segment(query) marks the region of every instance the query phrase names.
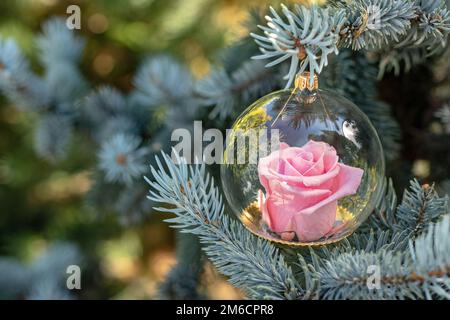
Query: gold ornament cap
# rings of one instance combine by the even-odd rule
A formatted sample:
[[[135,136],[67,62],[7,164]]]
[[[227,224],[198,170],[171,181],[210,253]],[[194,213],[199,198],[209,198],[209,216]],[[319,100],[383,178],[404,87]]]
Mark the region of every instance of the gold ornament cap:
[[[310,72],[303,72],[302,74],[298,74],[296,77],[295,82],[295,88],[301,90],[307,89],[310,91],[317,90],[318,88],[318,78],[317,74],[313,74],[313,81],[311,84],[311,76]]]

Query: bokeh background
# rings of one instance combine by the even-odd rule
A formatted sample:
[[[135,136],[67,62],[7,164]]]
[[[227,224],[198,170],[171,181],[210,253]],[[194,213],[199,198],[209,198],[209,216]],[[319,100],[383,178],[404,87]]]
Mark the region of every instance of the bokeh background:
[[[82,290],[76,293],[78,299],[111,298],[130,299],[155,297],[157,285],[175,263],[173,232],[161,220],[161,215],[149,215],[145,222],[134,227],[120,225],[113,213],[99,216],[86,205],[85,196],[90,187],[90,172],[85,169],[91,167],[95,156],[79,148],[76,140],[72,144],[69,156],[61,163],[51,164],[36,156],[33,147],[33,127],[36,123],[31,113],[23,113],[0,97],[0,255],[16,257],[25,264],[32,264],[55,240],[76,244],[86,259],[82,274]],[[38,69],[33,38],[45,20],[55,15],[67,17],[66,8],[72,4],[80,5],[82,26],[80,31],[88,40],[81,69],[93,84],[112,84],[124,91],[130,90],[132,76],[139,63],[145,56],[162,52],[169,52],[187,64],[198,78],[207,73],[217,51],[242,35],[245,31],[242,25],[249,7],[257,5],[259,1],[175,0],[163,1],[144,0],[110,1],[6,0],[0,2],[0,35],[15,38],[27,56]],[[214,298],[236,298],[241,296],[209,267],[204,280],[205,289]]]
[[[76,292],[74,297],[85,299],[151,299],[156,297],[158,284],[176,262],[174,250],[174,233],[162,220],[162,214],[149,214],[143,223],[133,226],[123,226],[112,212],[98,216],[86,202],[86,194],[92,184],[90,169],[95,162],[96,155],[90,153],[76,138],[72,141],[68,156],[62,162],[50,163],[38,157],[33,148],[33,128],[36,122],[32,114],[23,112],[0,97],[0,256],[14,257],[26,265],[31,264],[56,241],[73,244],[83,253],[85,263],[83,267],[82,290]],[[100,0],[91,1],[25,0],[1,0],[0,5],[0,36],[14,37],[39,73],[33,39],[44,21],[55,15],[66,17],[66,8],[72,4],[80,5],[82,15],[80,33],[88,40],[82,63],[82,72],[95,85],[110,84],[126,92],[132,88],[132,77],[138,65],[146,56],[167,51],[187,64],[197,78],[207,74],[217,57],[218,51],[247,34],[245,23],[250,9],[268,5],[268,1],[252,0],[137,0],[122,1]],[[418,177],[426,180],[443,174],[431,170],[431,162],[443,160],[427,158],[427,150],[422,150],[416,146],[429,146],[428,141],[434,141],[429,133],[425,136],[422,131],[430,129],[430,122],[424,123],[423,113],[415,113],[406,118],[402,117],[410,106],[408,101],[415,101],[416,105],[433,103],[428,100],[418,101],[417,96],[431,88],[422,85],[431,72],[421,70],[419,79],[414,72],[399,80],[388,75],[382,86],[384,97],[396,106],[394,112],[407,136],[403,156],[409,163],[408,167],[402,162],[390,169],[392,175],[405,170]],[[233,299],[242,297],[241,293],[232,287],[208,265],[202,281],[205,293],[212,299]],[[435,90],[440,100],[448,100],[448,63],[437,64],[443,85]],[[416,83],[417,87],[391,89],[395,84],[399,86],[408,79],[418,79],[407,83]],[[407,182],[411,175],[396,180]],[[416,92],[408,99],[404,99],[408,92]]]
[[[95,161],[95,154],[90,154],[76,138],[71,144],[69,154],[62,162],[50,163],[37,156],[33,147],[33,129],[37,122],[31,113],[22,112],[0,95],[0,256],[17,259],[26,266],[33,265],[56,241],[76,246],[83,254],[82,290],[76,292],[74,297],[86,299],[106,298],[135,299],[141,298],[150,299],[156,297],[157,285],[176,262],[174,251],[174,234],[162,220],[163,216],[150,214],[145,221],[137,226],[125,226],[119,223],[113,213],[100,216],[86,203],[86,194],[92,184],[89,169]],[[42,23],[54,16],[67,17],[66,10],[69,5],[75,4],[81,7],[81,34],[88,40],[82,63],[82,72],[94,85],[110,84],[125,92],[131,90],[133,74],[139,63],[147,56],[163,52],[171,54],[187,64],[197,78],[208,72],[219,50],[246,34],[245,23],[249,10],[267,4],[257,0],[139,0],[121,1],[99,0],[92,1],[26,0],[1,0],[0,5],[0,36],[15,38],[37,72],[41,72],[33,39],[40,30]],[[240,298],[241,294],[208,267],[202,281],[206,293],[212,298]]]

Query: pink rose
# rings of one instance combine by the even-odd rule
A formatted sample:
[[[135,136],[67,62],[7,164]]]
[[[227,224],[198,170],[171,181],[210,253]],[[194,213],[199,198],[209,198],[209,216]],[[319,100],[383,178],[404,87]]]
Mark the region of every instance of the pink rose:
[[[326,235],[333,227],[336,218],[337,200],[343,197],[355,194],[361,182],[363,170],[359,168],[348,166],[338,162],[339,158],[334,147],[324,142],[310,141],[302,147],[292,147],[282,142],[279,150],[273,152],[268,156],[260,159],[258,165],[259,179],[266,192],[265,196],[260,189],[259,198],[263,219],[270,229],[280,234],[282,238],[288,240],[294,237],[293,231],[301,241],[314,241]]]

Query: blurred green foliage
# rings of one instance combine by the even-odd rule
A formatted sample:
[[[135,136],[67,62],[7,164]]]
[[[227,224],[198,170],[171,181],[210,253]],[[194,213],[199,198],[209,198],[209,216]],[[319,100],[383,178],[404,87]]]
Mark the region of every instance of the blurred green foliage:
[[[161,276],[157,268],[149,268],[154,255],[163,250],[171,252],[173,244],[173,235],[161,221],[161,216],[149,217],[144,224],[132,227],[125,227],[119,224],[112,212],[99,216],[87,205],[84,197],[90,185],[90,172],[86,170],[94,163],[96,154],[89,154],[88,138],[78,137],[72,142],[69,155],[63,162],[49,163],[37,157],[33,149],[33,127],[37,121],[31,113],[23,113],[0,97],[0,255],[14,256],[25,262],[31,262],[54,240],[74,242],[80,247],[87,260],[87,269],[83,276],[84,289],[78,294],[80,298],[140,297],[151,298],[155,281]],[[71,4],[80,5],[82,26],[80,32],[88,40],[82,64],[83,73],[94,85],[111,84],[126,92],[132,87],[131,78],[140,61],[146,56],[162,52],[169,52],[190,66],[195,75],[201,76],[209,70],[209,61],[215,60],[217,51],[242,34],[240,26],[248,7],[253,6],[258,1],[172,0],[89,1],[27,0],[2,0],[0,4],[0,36],[15,38],[38,72],[42,72],[37,62],[33,40],[43,22],[51,16],[67,16],[66,9]],[[159,259],[158,264],[170,263],[171,259]],[[137,280],[142,275],[147,279],[143,281]]]
[[[85,195],[90,186],[92,173],[87,169],[93,166],[96,156],[86,137],[78,136],[72,141],[69,155],[62,162],[50,163],[37,157],[33,147],[33,129],[37,121],[33,114],[21,112],[0,96],[0,256],[12,256],[29,263],[55,240],[72,242],[78,245],[86,258],[86,267],[83,271],[83,289],[78,294],[80,298],[154,298],[156,285],[174,263],[173,234],[162,221],[162,215],[149,216],[144,223],[136,226],[122,226],[115,215],[107,211],[98,216],[86,202]],[[219,50],[247,33],[242,25],[251,8],[281,1],[235,0],[135,0],[123,1],[101,0],[1,0],[0,5],[0,36],[15,38],[38,72],[42,72],[36,58],[36,49],[33,40],[43,22],[54,15],[67,17],[66,8],[73,3],[81,7],[81,34],[88,40],[81,68],[94,87],[109,83],[127,93],[132,87],[132,77],[139,64],[146,56],[168,52],[188,65],[196,77],[206,74],[217,59]],[[445,157],[449,154],[429,143],[436,138],[427,132],[433,121],[433,110],[428,106],[435,103],[434,110],[441,106],[429,97],[435,83],[429,81],[432,77],[428,68],[424,69],[398,78],[388,75],[380,85],[380,97],[393,105],[393,113],[401,124],[404,138],[402,152],[403,158],[390,166],[398,188],[402,191],[409,179],[414,162],[421,159],[421,167],[431,172],[430,179],[449,176]],[[437,67],[443,75],[439,78],[440,86],[435,91],[441,101],[449,99],[448,54]],[[208,296],[215,298],[237,297],[228,291],[219,294],[221,286],[216,283]]]

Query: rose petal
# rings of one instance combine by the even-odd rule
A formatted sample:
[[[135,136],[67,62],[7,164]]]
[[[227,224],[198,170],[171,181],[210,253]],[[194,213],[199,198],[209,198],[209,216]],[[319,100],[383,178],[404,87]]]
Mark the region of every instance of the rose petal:
[[[286,183],[274,180],[270,181],[269,180],[271,192],[265,202],[265,208],[262,209],[267,211],[267,213],[263,212],[263,218],[270,227],[276,232],[292,231],[295,230],[295,224],[293,224],[293,220],[294,216],[306,208],[329,197],[332,192],[328,190],[299,188],[291,186]]]
[[[264,220],[273,231],[278,232],[294,231],[295,227],[292,225],[293,221],[293,216],[295,212],[289,210],[290,208],[289,202],[281,198],[275,197],[269,195],[266,199],[266,205],[267,215],[266,220]]]
[[[266,199],[264,193],[261,191],[263,190],[258,190],[258,202],[260,210],[262,214],[262,218],[269,227],[270,228],[272,228],[272,222],[269,214],[267,208]]]
[[[283,150],[291,147],[286,143],[285,142],[281,142],[279,146],[280,146],[279,150]]]
[[[310,140],[301,148],[305,151],[309,152],[313,154],[314,158],[313,160],[316,161],[324,154],[327,149],[327,146],[330,146],[324,142],[319,142],[311,140]]]
[[[260,180],[262,185],[266,188],[268,184],[267,181],[270,180],[275,179],[288,182],[295,184],[299,186],[302,184],[307,187],[318,186],[322,187],[327,182],[338,175],[340,169],[339,166],[335,166],[332,170],[321,175],[313,176],[293,175],[288,175],[281,173],[279,173],[277,169],[273,169],[264,165],[261,162],[258,168]]]
[[[312,214],[325,205],[339,199],[349,195],[355,194],[361,182],[362,176],[364,172],[361,168],[352,167],[339,163],[338,167],[340,168],[339,175],[335,178],[334,192],[331,196],[324,200],[302,211],[302,213],[307,214]]]
[[[302,241],[314,241],[321,238],[329,232],[333,227],[334,223],[336,219],[337,205],[337,201],[335,200],[323,206],[314,213],[314,215],[300,213],[295,215],[295,224],[296,228],[295,231],[298,238]]]
[[[303,173],[306,176],[319,175],[329,171],[334,168],[338,161],[338,157],[335,148],[331,146],[324,142],[318,142],[310,140],[303,148],[304,150],[309,151],[314,154],[314,159],[315,163],[308,171]]]
[[[334,147],[330,146],[330,147],[325,153],[323,159],[324,167],[324,171],[326,172],[331,170],[337,165],[339,158],[337,155],[337,153]]]
[[[324,163],[323,159],[324,157],[323,153],[316,162],[307,170],[303,172],[303,175],[306,176],[311,176],[320,175],[324,173]]]
[[[295,154],[293,156],[286,158],[299,173],[302,174],[310,169],[314,164],[313,159],[314,157],[312,153],[301,151],[303,150],[294,150]],[[292,148],[295,149],[299,149],[297,148]]]
[[[314,204],[328,197],[332,194],[332,190],[313,188],[302,188],[290,185],[285,182],[281,182],[276,180],[269,181],[271,192],[271,197],[276,198],[282,199],[290,204],[295,212],[297,212]]]
[[[334,148],[323,142],[316,142],[311,140],[302,148],[290,147],[286,144],[282,143],[279,150],[271,153],[269,156],[261,158],[258,165],[258,170],[261,184],[268,190],[268,180],[275,179],[288,182],[295,185],[309,187],[316,186],[322,188],[326,188],[331,187],[330,180],[335,177],[339,172],[337,165],[338,158]],[[302,156],[298,157],[298,155],[304,155],[309,158],[312,155],[318,162],[313,170],[314,165],[307,162]],[[326,166],[329,168],[329,171],[324,170]],[[308,175],[301,174],[306,171]],[[319,153],[323,151],[325,153],[321,155]],[[287,160],[291,160],[290,164]],[[305,148],[308,150],[303,150]]]
[[[274,152],[268,156],[260,159],[258,166],[259,178],[266,191],[266,197],[260,189],[258,196],[263,219],[272,230],[280,234],[295,232],[301,241],[313,241],[324,236],[332,230],[336,218],[337,200],[348,195],[355,194],[361,182],[364,171],[358,168],[352,167],[339,163],[337,154],[335,149],[326,143],[310,140],[303,148],[290,147],[286,144],[282,143],[279,150]]]
[[[289,176],[301,176],[301,172],[293,165],[289,159],[285,160],[281,160],[280,162],[282,162],[284,166],[283,171],[277,171],[280,172],[282,174]]]
[[[313,162],[314,160],[314,154],[310,152],[305,151],[301,148],[297,148],[295,149],[299,149],[299,156],[305,160],[309,162]]]
[[[312,176],[304,176],[302,181],[305,186],[308,187],[317,187],[324,188],[324,184],[328,182],[328,185],[331,186],[330,182],[339,174],[340,168],[339,166],[335,166],[333,169],[320,175]]]
[[[258,169],[260,181],[265,188],[267,192],[269,187],[267,181],[276,178],[280,179],[284,179],[284,177],[294,176],[300,176],[300,179],[292,180],[301,182],[301,175],[299,171],[290,163],[286,163],[286,159],[295,158],[298,152],[299,148],[290,148],[286,143],[282,143],[279,150],[272,152],[269,156],[260,158],[258,165]]]
[[[273,154],[272,160],[269,162],[272,163],[277,160],[288,162],[294,169],[300,173],[302,173],[310,168],[314,163],[314,156],[312,153],[304,151],[302,148],[292,147],[287,147],[286,149],[286,144],[284,144],[282,149]],[[273,169],[274,168],[273,164],[268,166]],[[284,173],[282,172],[279,171],[279,173]]]

